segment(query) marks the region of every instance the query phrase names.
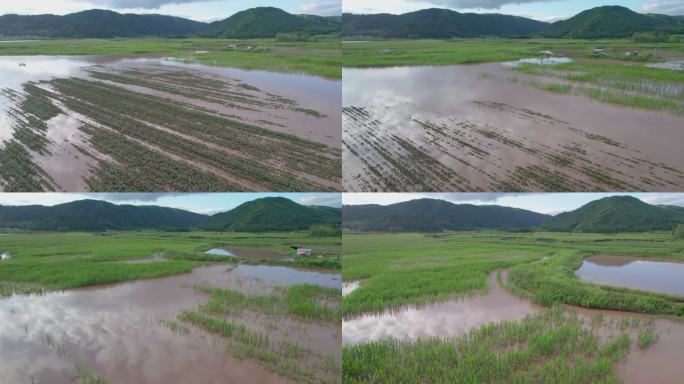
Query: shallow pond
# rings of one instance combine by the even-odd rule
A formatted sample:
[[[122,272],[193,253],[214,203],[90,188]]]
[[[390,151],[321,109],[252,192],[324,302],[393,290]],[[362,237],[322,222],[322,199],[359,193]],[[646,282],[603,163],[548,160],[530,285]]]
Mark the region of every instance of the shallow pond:
[[[377,68],[367,69],[345,68],[343,95],[343,179],[345,190],[357,192],[381,189],[392,191],[464,191],[517,189],[530,190],[584,190],[591,189],[671,191],[684,186],[684,162],[679,144],[684,140],[684,117],[671,114],[623,107],[595,101],[585,97],[551,92],[527,85],[533,81],[543,85],[556,82],[516,71],[499,63],[472,65]],[[645,131],[644,126],[654,127]]]
[[[203,252],[206,254],[219,255],[229,257],[235,257],[235,255],[229,251],[225,249],[221,248],[213,248]]]
[[[673,61],[671,62],[655,63],[647,64],[646,66],[651,68],[668,69],[673,70],[684,71],[684,61]]]
[[[204,252],[208,254],[220,255],[228,257],[238,257],[256,261],[265,260],[283,260],[287,258],[287,256],[275,250],[266,248],[248,247],[225,247],[223,248],[213,248]]]
[[[294,284],[325,282],[328,286],[339,285],[339,275],[300,271],[289,271],[282,267],[234,265],[219,265],[194,269],[190,274],[97,287],[50,293],[40,296],[16,296],[0,299],[0,377],[11,383],[28,382],[31,376],[41,383],[71,384],[75,366],[79,364],[108,378],[111,383],[223,383],[228,382],[261,383],[287,383],[292,382],[269,371],[249,359],[241,360],[234,358],[227,349],[225,340],[195,329],[188,334],[175,333],[159,323],[163,319],[173,319],[181,310],[190,309],[206,301],[207,295],[196,293],[192,285],[206,283],[213,286],[237,289],[245,292],[262,293],[269,292],[272,285],[286,286]],[[289,330],[288,337],[319,352],[339,358],[339,330],[327,326],[294,324],[285,318],[280,327]],[[249,326],[262,327],[256,321]],[[281,276],[274,280],[271,276]]]
[[[580,280],[597,284],[629,288],[680,296],[684,296],[684,263],[669,260],[649,258],[640,258],[616,256],[592,256],[583,260],[582,264],[576,273]]]
[[[360,281],[351,281],[347,282],[343,282],[342,285],[342,296],[345,296],[351,293],[360,287]]]
[[[563,57],[541,57],[539,58],[525,58],[514,61],[504,62],[501,64],[507,67],[515,67],[524,64],[552,65],[573,62],[573,60],[569,58]]]

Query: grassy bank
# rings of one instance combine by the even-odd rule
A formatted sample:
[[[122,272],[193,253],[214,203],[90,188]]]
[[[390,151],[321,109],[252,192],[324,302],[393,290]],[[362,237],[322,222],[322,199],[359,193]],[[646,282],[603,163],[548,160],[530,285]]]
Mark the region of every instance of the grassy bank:
[[[512,233],[492,232],[464,232],[433,235],[409,233],[401,234],[345,234],[343,238],[345,253],[343,260],[343,276],[345,280],[364,280],[359,288],[344,298],[342,307],[345,314],[396,307],[405,304],[438,301],[486,290],[486,274],[501,268],[510,268],[507,288],[544,305],[562,303],[600,309],[614,309],[663,314],[683,314],[680,298],[623,288],[613,288],[580,282],[574,273],[584,257],[594,254],[668,258],[684,260],[684,241],[672,239],[671,233],[619,234],[543,233]]]
[[[294,251],[290,246],[304,244],[311,247],[340,247],[340,237],[313,238],[304,233],[274,233],[264,234],[197,232],[142,232],[68,233],[32,233],[3,235],[0,245],[0,252],[9,251],[12,259],[0,261],[0,297],[16,293],[34,293],[46,291],[103,284],[191,272],[194,267],[213,262],[236,262],[232,259],[203,253],[208,249],[216,247],[262,247],[276,250],[286,255],[294,257]],[[127,264],[127,261],[153,259],[155,255],[164,259],[160,262]],[[313,261],[309,267],[317,267]],[[311,260],[317,260],[315,254]]]
[[[327,37],[317,42],[279,42],[274,39],[238,40],[192,38],[186,39],[143,38],[137,39],[88,39],[66,40],[44,40],[0,43],[0,56],[39,55],[102,55],[131,56],[165,56],[194,61],[204,64],[210,65],[290,73],[303,73],[337,79],[341,78],[341,51],[339,38]],[[238,49],[230,49],[230,45],[237,45]],[[247,50],[248,45],[253,48]]]

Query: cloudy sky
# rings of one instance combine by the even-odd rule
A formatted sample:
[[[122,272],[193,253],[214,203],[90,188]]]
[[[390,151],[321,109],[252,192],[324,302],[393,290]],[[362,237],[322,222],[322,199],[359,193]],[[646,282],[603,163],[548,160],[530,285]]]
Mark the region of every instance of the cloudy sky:
[[[104,200],[116,204],[147,205],[155,205],[182,209],[203,214],[211,214],[232,209],[241,204],[258,198],[270,196],[279,196],[284,197],[304,205],[320,205],[340,207],[341,203],[341,195],[337,193],[5,193],[0,195],[0,205],[45,205],[49,206],[84,199]]]
[[[525,209],[547,214],[555,214],[575,209],[591,201],[609,196],[620,195],[630,195],[650,204],[662,204],[684,206],[684,193],[405,193],[401,194],[395,193],[356,193],[356,194],[343,194],[343,201],[344,205],[375,204],[386,205],[421,198],[430,198],[446,200],[455,203],[464,203],[480,205],[493,204]]]
[[[389,13],[398,14],[432,7],[449,8],[460,12],[497,13],[517,15],[532,18],[543,21],[554,21],[570,17],[584,10],[598,6],[607,5],[621,5],[638,12],[646,12],[676,15],[684,15],[684,0],[549,0],[414,0],[343,0],[343,12],[360,13]]]
[[[19,14],[65,14],[90,9],[108,9],[124,13],[156,13],[183,17],[201,21],[212,21],[225,18],[239,11],[249,8],[260,6],[272,6],[281,8],[292,13],[303,13],[327,16],[332,15],[339,15],[341,11],[341,0],[335,0],[20,0],[16,1],[8,0],[1,0],[0,5],[0,14],[14,13]]]

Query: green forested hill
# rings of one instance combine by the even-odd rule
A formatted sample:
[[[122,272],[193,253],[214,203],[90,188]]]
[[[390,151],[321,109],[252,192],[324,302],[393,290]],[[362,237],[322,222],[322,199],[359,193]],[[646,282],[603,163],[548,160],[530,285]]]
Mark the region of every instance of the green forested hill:
[[[343,14],[342,19],[342,30],[344,36],[368,36],[380,38],[440,38],[521,35],[533,34],[545,27],[547,23],[521,17],[497,14],[460,13],[445,9],[432,8],[398,15],[388,14]]]
[[[117,205],[102,201],[88,200],[82,200],[53,206],[0,206],[0,228],[14,228],[39,231],[92,231],[175,228],[182,229],[193,228],[207,216],[177,209],[154,206]]]
[[[636,198],[628,196],[609,197],[593,201],[573,211],[558,214],[544,223],[542,228],[553,231],[598,232],[638,232],[662,230],[671,230],[679,223],[684,223],[684,208],[679,207],[650,205]]]
[[[342,211],[344,228],[357,231],[398,232],[434,232],[454,230],[491,229],[514,228],[531,228],[539,226],[549,216],[521,209],[491,205],[454,204],[443,200],[429,199],[419,199],[385,206],[377,205],[348,205],[343,207]]]
[[[5,36],[27,37],[29,36],[55,38],[102,38],[156,36],[186,36],[192,34],[205,27],[205,23],[198,22],[177,17],[158,15],[121,14],[116,12],[104,10],[88,10],[63,16],[51,15],[8,15],[0,16],[0,35]]]
[[[590,9],[582,12],[569,19],[556,22],[539,31],[540,36],[552,38],[566,38],[585,39],[630,37],[636,32],[651,32],[658,31],[667,32],[684,33],[684,17],[650,14],[641,14],[621,6],[603,6]]]
[[[339,17],[325,17],[310,15],[294,15],[273,7],[258,7],[239,12],[224,20],[213,22],[198,32],[198,36],[216,38],[274,38],[280,33],[296,32],[316,34],[339,33],[341,27]]]
[[[214,215],[204,221],[199,225],[199,229],[219,231],[234,231],[255,232],[304,230],[315,224],[328,224],[339,227],[341,223],[340,209],[336,208],[300,205],[288,199],[279,197],[268,197],[254,200],[243,204],[229,211]]]

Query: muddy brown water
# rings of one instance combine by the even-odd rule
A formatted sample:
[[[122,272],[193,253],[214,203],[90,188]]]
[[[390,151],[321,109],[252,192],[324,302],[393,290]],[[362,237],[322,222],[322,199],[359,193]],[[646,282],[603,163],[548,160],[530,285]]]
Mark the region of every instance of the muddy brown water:
[[[578,96],[553,93],[528,86],[525,82],[546,80],[514,71],[499,63],[430,67],[403,67],[372,69],[344,69],[343,110],[343,179],[345,190],[353,192],[380,190],[438,191],[519,190],[619,190],[674,191],[684,187],[684,161],[679,143],[684,139],[684,117],[667,113],[617,106]]]
[[[668,294],[678,296],[684,296],[684,263],[672,260],[649,258],[642,258],[618,256],[602,255],[585,258],[576,273],[580,280],[597,284],[622,287]]]
[[[535,312],[540,311],[543,307],[507,293],[496,280],[495,274],[491,274],[487,280],[491,290],[483,295],[476,295],[457,300],[413,306],[362,315],[344,319],[342,340],[343,346],[390,338],[408,341],[432,336],[445,337],[461,336],[481,325],[504,320],[515,321]],[[684,364],[681,364],[681,357],[684,352],[684,321],[678,319],[627,312],[604,310],[594,310],[568,305],[568,309],[575,310],[584,320],[585,324],[590,324],[594,315],[598,313],[603,314],[604,324],[613,324],[597,329],[600,338],[614,337],[618,333],[620,320],[626,318],[638,318],[642,321],[654,320],[654,331],[658,336],[657,342],[645,350],[639,350],[634,344],[627,357],[616,365],[617,372],[620,382],[631,384],[667,384],[680,382],[684,374]],[[631,332],[632,339],[636,337],[635,333]],[[507,278],[504,271],[502,278]]]
[[[255,361],[235,359],[227,349],[225,339],[191,328],[190,334],[177,334],[160,324],[160,320],[173,319],[181,310],[190,309],[206,301],[208,296],[194,292],[193,285],[202,283],[254,293],[268,293],[273,285],[286,286],[295,284],[308,283],[339,287],[340,275],[293,270],[281,267],[234,265],[220,265],[198,268],[189,274],[92,288],[85,288],[36,296],[17,295],[0,300],[0,376],[3,382],[13,383],[28,382],[31,376],[41,383],[72,383],[76,363],[109,379],[111,383],[244,383],[288,383],[292,381],[268,371]],[[288,339],[310,347],[316,352],[340,359],[339,326],[304,324],[287,319],[279,321],[275,331],[261,319],[251,318],[248,324],[276,339],[286,332]]]

